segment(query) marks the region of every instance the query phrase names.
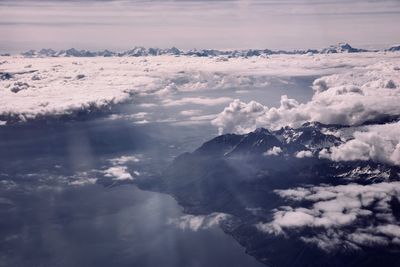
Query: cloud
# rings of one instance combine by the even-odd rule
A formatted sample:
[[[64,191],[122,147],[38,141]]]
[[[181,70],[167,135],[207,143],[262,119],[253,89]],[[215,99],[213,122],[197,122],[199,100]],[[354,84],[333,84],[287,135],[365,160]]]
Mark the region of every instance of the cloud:
[[[247,103],[236,100],[226,107],[212,123],[218,127],[220,133],[229,132],[245,133],[260,127],[265,127],[271,129],[278,129],[283,126],[298,127],[309,121],[316,121],[327,124],[356,125],[392,116],[400,116],[400,88],[391,84],[400,84],[398,63],[385,61],[380,62],[357,68],[343,73],[326,76],[316,79],[313,84],[314,94],[309,102],[302,104],[295,100],[283,95],[279,107],[267,107],[254,101]]]
[[[139,162],[140,160],[140,156],[134,155],[130,155],[132,156],[123,156],[116,158],[110,159],[109,161],[114,165],[122,165],[131,162]]]
[[[192,109],[188,110],[184,110],[180,112],[181,115],[186,116],[197,116],[201,114],[202,114],[203,111],[198,109]]]
[[[291,236],[293,234],[298,233],[297,237],[308,243],[312,243],[325,250],[346,249],[357,249],[370,246],[384,246],[390,244],[396,245],[400,236],[400,230],[391,202],[395,198],[400,201],[400,182],[387,182],[367,185],[352,184],[335,186],[326,185],[303,187],[273,191],[293,205],[289,206],[282,206],[272,211],[273,215],[272,221],[265,223],[257,223],[257,227],[260,231],[270,234]],[[307,229],[314,229],[308,232]]]
[[[148,114],[147,112],[138,112],[138,113],[127,115],[131,118],[136,119],[141,119],[145,118]]]
[[[191,97],[175,100],[170,97],[179,92],[226,89],[240,86],[262,86],[267,78],[263,75],[255,77],[237,74],[248,67],[237,62],[233,65],[220,66],[222,63],[217,63],[212,59],[165,56],[145,59],[141,58],[67,58],[60,59],[50,58],[37,59],[19,58],[8,59],[2,66],[4,72],[12,74],[10,79],[0,80],[0,121],[31,120],[41,118],[64,116],[72,117],[85,112],[106,111],[115,105],[130,101],[137,95],[156,95],[163,99],[166,106],[194,105],[203,105],[208,106],[225,104],[233,100],[227,97],[208,98],[204,97]],[[138,119],[147,117],[145,113],[141,112],[126,118]],[[153,103],[142,103],[137,106],[144,108],[151,108],[157,105]],[[24,90],[12,91],[16,84],[25,85]],[[78,73],[85,75],[85,79],[73,79]],[[227,70],[224,72],[218,71],[222,68]]]
[[[265,151],[263,155],[268,156],[277,156],[283,152],[283,150],[279,147],[275,146],[273,147],[267,151],[266,152]]]
[[[213,121],[222,132],[234,131],[247,132],[258,126],[266,126],[277,127],[284,124],[297,125],[304,121],[314,120],[356,123],[365,119],[374,118],[378,114],[396,113],[398,107],[394,107],[399,90],[398,65],[399,56],[395,53],[364,53],[359,55],[349,54],[305,56],[299,55],[276,55],[267,59],[260,57],[231,59],[227,62],[216,62],[214,58],[164,56],[143,58],[38,58],[34,59],[17,57],[7,58],[7,62],[2,65],[2,72],[13,73],[10,79],[0,80],[0,121],[20,121],[62,116],[71,117],[87,112],[108,111],[115,105],[129,101],[138,96],[146,96],[151,95],[159,98],[161,103],[169,106],[198,105],[206,106],[232,104]],[[283,95],[280,108],[268,108],[256,102],[245,103],[225,97],[187,97],[180,99],[173,99],[178,92],[207,92],[211,90],[229,90],[263,88],[270,82],[272,76],[287,77],[296,76],[325,75],[329,73],[341,73],[335,78],[324,76],[321,81],[315,83],[316,93],[310,103],[302,104]],[[358,86],[364,95],[346,86],[334,89],[334,84],[340,84],[341,80],[364,84]],[[29,85],[16,93],[11,91],[15,83]],[[386,108],[375,104],[377,97],[388,103]],[[153,108],[156,104],[138,103],[139,108]],[[79,74],[85,75],[84,79],[73,79]],[[344,74],[350,69],[354,69],[348,75]],[[324,85],[329,89],[323,91]],[[389,81],[398,87],[394,88]]]
[[[176,120],[170,123],[174,124],[172,125],[185,126],[206,124],[208,125],[212,119],[213,120],[218,115],[216,114],[210,114],[206,115],[192,116],[186,119],[182,120]]]
[[[128,120],[132,120],[135,122],[133,123],[139,124],[148,123],[148,120],[146,119],[150,119],[150,114],[146,112],[137,112],[139,113],[131,114],[111,114],[111,115],[107,117],[107,119],[112,120],[122,120],[120,119]]]
[[[186,97],[179,99],[175,100],[171,99],[166,100],[163,102],[164,106],[172,106],[193,105],[200,105],[211,106],[224,104],[228,102],[232,101],[232,99],[228,97],[209,98],[207,97]]]
[[[144,120],[135,121],[134,123],[137,124],[145,124],[149,123],[149,121],[144,119]]]
[[[128,172],[128,168],[125,166],[113,166],[115,167],[111,167],[103,171],[104,175],[104,176],[113,178],[113,180],[133,180],[133,179],[132,175]]]
[[[377,162],[400,166],[400,122],[391,123],[382,125],[374,125],[363,127],[353,133],[348,141],[338,146],[326,149],[320,152],[321,157],[330,159],[334,161],[350,161],[359,160],[363,161],[370,160]]]
[[[92,170],[88,171],[82,171],[78,172],[71,176],[58,176],[57,174],[57,181],[60,182],[65,183],[72,186],[83,186],[87,185],[96,184],[97,180],[99,179],[95,177],[99,174],[97,170]],[[56,164],[55,168],[61,168],[61,166]]]
[[[8,191],[13,189],[17,187],[17,185],[14,181],[10,180],[0,180],[0,188],[3,190]]]
[[[84,179],[75,180],[70,182],[69,185],[77,186],[81,186],[91,184],[95,184],[97,182],[97,178],[82,178]]]
[[[179,228],[183,230],[187,230],[196,231],[211,228],[219,225],[222,221],[226,220],[230,217],[228,214],[220,213],[212,213],[208,215],[185,215],[178,218],[168,220],[168,224],[174,225]]]
[[[236,99],[228,105],[224,110],[212,122],[212,124],[218,127],[219,135],[227,132],[246,133],[251,131],[258,127],[258,118],[264,115],[268,108],[260,104],[255,101],[252,101],[247,104],[242,102],[238,99]]]
[[[129,163],[136,163],[140,161],[140,155],[132,155],[128,156],[121,156],[117,158],[110,159],[108,160],[113,166],[101,171],[105,177],[109,177],[116,181],[130,180],[134,180],[134,176],[138,176],[141,174],[137,171],[129,172],[128,167],[123,165],[125,165]]]
[[[152,103],[142,103],[137,105],[140,107],[147,108],[151,108],[157,106],[156,104]]]
[[[313,155],[314,154],[310,151],[305,150],[303,151],[296,152],[295,157],[297,158],[301,158],[312,157]]]

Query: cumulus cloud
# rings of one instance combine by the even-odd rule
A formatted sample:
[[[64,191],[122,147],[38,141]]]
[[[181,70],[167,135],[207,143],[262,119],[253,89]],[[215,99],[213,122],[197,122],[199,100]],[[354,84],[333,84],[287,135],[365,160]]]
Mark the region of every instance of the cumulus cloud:
[[[399,222],[393,214],[391,202],[394,199],[400,200],[400,182],[394,182],[388,183],[384,182],[375,184],[365,185],[353,184],[334,186],[323,185],[312,187],[301,187],[283,190],[274,190],[281,197],[295,203],[293,206],[281,206],[273,211],[273,218],[271,222],[257,224],[257,228],[261,231],[269,234],[282,235],[289,235],[295,232],[299,232],[299,238],[305,242],[312,243],[325,250],[340,249],[344,248],[359,249],[360,247],[392,244],[396,245],[400,234]],[[305,231],[311,228],[315,231]]]
[[[141,174],[137,171],[129,172],[128,167],[123,165],[125,165],[129,163],[135,163],[140,161],[140,155],[132,155],[128,156],[122,156],[115,158],[110,159],[108,160],[113,166],[101,171],[105,177],[109,177],[116,181],[130,180],[134,180],[134,176],[138,176]]]
[[[303,151],[296,152],[295,157],[297,158],[301,158],[312,157],[313,155],[313,153],[311,151],[305,150]]]
[[[128,168],[125,166],[113,166],[115,167],[111,167],[105,170],[104,171],[104,176],[108,177],[112,177],[115,180],[133,180],[133,179],[132,175],[128,172]]]
[[[223,221],[231,217],[227,214],[223,213],[212,213],[208,215],[185,215],[178,218],[172,219],[169,220],[168,223],[174,225],[179,228],[183,230],[187,230],[196,231],[204,229],[207,229],[212,227],[217,226]]]
[[[338,146],[329,148],[321,151],[320,153],[320,157],[327,158],[336,161],[372,160],[376,162],[384,163],[394,165],[400,165],[400,122],[395,122],[382,125],[374,125],[363,127],[353,133],[348,141]]]
[[[275,146],[265,152],[264,153],[263,155],[268,156],[276,156],[280,155],[283,151],[280,147]]]
[[[400,73],[396,63],[387,60],[361,67],[346,72],[322,77],[314,81],[313,86],[315,93],[310,101],[303,104],[284,95],[281,97],[280,106],[270,108],[253,101],[246,103],[236,100],[226,107],[212,123],[219,128],[220,133],[229,132],[245,133],[260,127],[265,127],[271,129],[278,129],[283,126],[298,127],[309,121],[316,121],[327,124],[356,125],[390,116],[400,116],[400,88],[391,84],[400,84]]]
[[[247,104],[237,99],[231,102],[229,106],[225,108],[223,112],[218,115],[212,122],[213,125],[217,126],[220,134],[227,132],[245,133],[254,130],[258,125],[258,118],[264,115],[268,109],[256,101],[252,101]]]

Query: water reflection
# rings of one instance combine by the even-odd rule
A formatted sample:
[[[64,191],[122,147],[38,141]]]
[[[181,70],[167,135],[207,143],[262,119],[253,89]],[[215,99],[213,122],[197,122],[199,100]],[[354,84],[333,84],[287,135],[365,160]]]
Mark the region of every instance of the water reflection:
[[[13,206],[1,211],[1,233],[3,237],[1,244],[1,266],[222,266],[258,266],[251,257],[242,254],[242,248],[217,228],[197,232],[183,231],[171,225],[166,224],[169,218],[181,216],[181,211],[172,198],[165,195],[140,191],[133,186],[125,185],[106,190],[99,186],[95,185],[76,188],[64,188],[60,190],[43,189],[13,198]]]
[[[142,155],[140,163],[134,162],[132,168],[143,174],[160,169],[175,155],[186,147],[178,142],[172,147],[165,143],[165,138],[157,139],[147,132],[166,134],[169,130],[162,130],[150,125],[137,126],[120,122],[112,121],[107,124],[102,120],[97,121],[58,123],[38,127],[18,126],[2,129],[3,138],[1,142],[1,165],[0,234],[0,266],[7,266],[222,266],[259,266],[258,262],[244,253],[243,248],[230,237],[224,234],[218,227],[194,232],[187,230],[183,231],[175,226],[167,223],[171,218],[177,218],[183,215],[181,209],[171,197],[157,193],[141,191],[132,185],[105,186],[98,184],[71,183],[72,179],[83,179],[100,176],[100,171],[109,167],[110,159],[120,155],[131,155],[135,153]]]

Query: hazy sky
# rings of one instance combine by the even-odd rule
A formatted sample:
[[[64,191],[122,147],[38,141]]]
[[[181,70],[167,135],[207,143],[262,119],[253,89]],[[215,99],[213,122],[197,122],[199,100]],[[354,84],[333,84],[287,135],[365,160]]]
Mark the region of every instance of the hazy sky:
[[[348,42],[355,46],[370,47],[381,47],[400,43],[400,0],[363,1],[359,0],[244,0],[171,0],[167,1],[155,0],[56,0],[38,1],[0,0],[0,51],[16,52],[33,48],[51,47],[57,49],[67,48],[104,49],[122,50],[135,46],[150,46],[165,47],[176,46],[183,49],[196,48],[216,48],[220,49],[239,48],[270,48],[274,49],[319,48],[342,41]]]

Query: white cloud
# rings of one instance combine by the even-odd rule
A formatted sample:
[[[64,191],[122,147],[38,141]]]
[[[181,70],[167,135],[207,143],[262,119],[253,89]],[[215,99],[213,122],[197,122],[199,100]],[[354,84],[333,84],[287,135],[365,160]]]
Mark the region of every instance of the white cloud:
[[[17,185],[14,181],[10,180],[0,180],[0,187],[1,189],[6,191],[11,190],[17,187]]]
[[[207,115],[193,116],[189,118],[192,121],[204,121],[208,122],[213,119],[218,115],[216,114],[209,114]]]
[[[152,103],[142,103],[140,104],[137,105],[144,108],[149,108],[157,106],[156,104]]]
[[[128,167],[126,166],[122,166],[128,163],[135,163],[140,161],[140,155],[131,155],[129,156],[121,156],[117,158],[110,159],[108,160],[113,166],[101,171],[104,175],[106,177],[110,177],[114,180],[118,181],[127,180],[133,180],[134,176],[138,176],[141,174],[137,171],[133,171],[132,174],[128,171]]]
[[[137,124],[145,124],[149,123],[149,121],[144,119],[144,120],[135,121],[134,123]]]
[[[97,170],[87,170],[89,171],[84,171],[76,172],[74,175],[70,176],[61,176],[57,175],[53,176],[49,175],[48,179],[56,179],[58,183],[59,182],[65,183],[72,186],[83,186],[87,185],[96,184],[96,183],[98,179],[96,178],[97,174]],[[53,166],[57,169],[59,169],[63,166],[57,165]]]
[[[181,115],[186,116],[197,116],[201,114],[202,114],[203,111],[198,109],[192,109],[188,110],[184,110],[180,112]]]
[[[312,157],[313,155],[314,154],[310,151],[305,150],[303,151],[296,152],[295,157],[297,158],[301,158]]]
[[[340,249],[357,249],[361,247],[394,244],[400,236],[400,227],[390,204],[393,198],[400,200],[400,182],[370,184],[369,185],[363,185],[353,184],[334,186],[325,185],[312,187],[302,187],[284,190],[274,190],[281,197],[292,202],[294,206],[282,206],[277,209],[273,210],[273,219],[269,222],[256,224],[259,230],[268,234],[285,235],[298,232],[302,241],[312,243],[325,250]],[[312,227],[315,231],[301,231]]]
[[[388,81],[400,84],[400,73],[398,63],[385,60],[362,67],[358,67],[343,73],[325,76],[314,81],[313,86],[315,93],[309,102],[302,104],[283,95],[279,107],[273,107],[269,108],[253,101],[246,103],[236,100],[223,110],[212,123],[219,128],[220,133],[229,132],[245,133],[260,127],[265,127],[271,129],[278,129],[284,126],[298,127],[308,121],[316,121],[327,124],[358,125],[368,121],[379,119],[385,116],[400,116],[400,87],[388,86]]]
[[[97,182],[97,178],[90,178],[87,177],[83,178],[76,180],[70,182],[69,185],[77,186],[81,186],[91,184],[95,184]]]
[[[112,114],[107,117],[107,119],[112,120],[118,120],[122,119],[129,120],[134,120],[134,123],[145,123],[149,122],[145,119],[149,119],[149,113],[145,112],[137,112],[139,113],[129,114]]]
[[[226,97],[208,98],[202,97],[186,98],[175,101],[170,98],[174,93],[183,92],[217,90],[245,90],[255,88],[264,88],[269,82],[272,76],[296,76],[325,75],[329,73],[339,73],[337,77],[325,77],[313,86],[318,90],[310,104],[298,104],[295,100],[283,97],[280,108],[268,108],[254,102],[247,104],[235,100],[235,111],[225,113],[227,117],[221,116],[214,121],[221,131],[249,131],[257,125],[274,127],[286,123],[297,125],[301,122],[309,120],[358,122],[364,118],[372,118],[376,112],[381,114],[398,112],[394,105],[400,86],[393,88],[387,84],[399,85],[398,70],[394,70],[400,56],[395,53],[364,53],[358,54],[318,55],[312,56],[290,55],[276,55],[268,58],[256,57],[251,59],[241,58],[234,58],[226,62],[216,62],[212,58],[164,56],[144,58],[33,58],[7,57],[7,63],[2,64],[2,72],[16,73],[10,80],[0,80],[0,116],[2,121],[12,118],[22,120],[34,119],[39,117],[66,116],[74,116],[79,112],[106,109],[113,105],[131,100],[136,95],[160,95],[167,105],[217,105],[224,104],[233,100]],[[15,83],[29,85],[25,89],[15,93],[11,91]],[[360,88],[364,96],[350,86],[340,86],[342,80]],[[377,97],[388,104],[385,108],[375,104]],[[141,108],[154,107],[154,103],[138,103]],[[35,72],[30,74],[25,67],[29,65]],[[73,79],[79,74],[85,75],[84,79]],[[347,75],[340,74],[350,69],[354,70]],[[358,97],[361,104],[353,105]],[[341,103],[349,97],[348,105]],[[320,92],[325,85],[330,89]],[[342,109],[340,115],[334,112]],[[346,111],[350,116],[345,116]]]
[[[212,120],[218,115],[216,114],[209,114],[207,115],[202,115],[189,117],[187,120],[181,120],[173,122],[171,123],[174,125],[185,126],[194,125],[209,124],[211,120]]]
[[[320,157],[327,158],[335,161],[372,160],[377,162],[395,165],[400,165],[400,122],[395,122],[382,125],[374,125],[361,127],[353,133],[348,141],[338,146],[327,149],[320,152]]]
[[[179,106],[192,104],[196,105],[200,105],[211,106],[224,104],[229,102],[233,100],[232,99],[228,97],[209,98],[207,97],[188,97],[179,99],[176,100],[170,99],[163,101],[164,106]]]
[[[228,132],[244,133],[249,132],[256,129],[258,125],[258,118],[264,115],[267,109],[267,108],[260,104],[254,101],[252,101],[247,104],[242,102],[238,99],[236,99],[221,113],[212,121],[213,125],[217,126],[219,130],[219,134],[222,134]]]
[[[128,172],[128,168],[125,166],[113,166],[115,167],[111,167],[103,171],[105,177],[109,177],[113,178],[113,180],[121,181],[122,180],[132,180],[134,179],[130,173]]]
[[[110,159],[109,161],[114,165],[122,165],[131,162],[139,162],[140,160],[140,156],[138,155],[132,155],[128,156],[121,156],[117,158]]]
[[[223,221],[229,218],[229,214],[219,213],[212,213],[208,215],[185,215],[178,218],[172,219],[169,220],[168,223],[174,225],[179,228],[183,230],[189,230],[196,231],[204,229],[207,229],[212,227],[217,226]]]
[[[127,115],[131,118],[136,119],[143,119],[147,116],[150,115],[146,112],[138,112],[138,113]]]
[[[263,155],[268,156],[277,156],[283,152],[281,148],[276,146],[273,147],[265,152],[264,153]]]

